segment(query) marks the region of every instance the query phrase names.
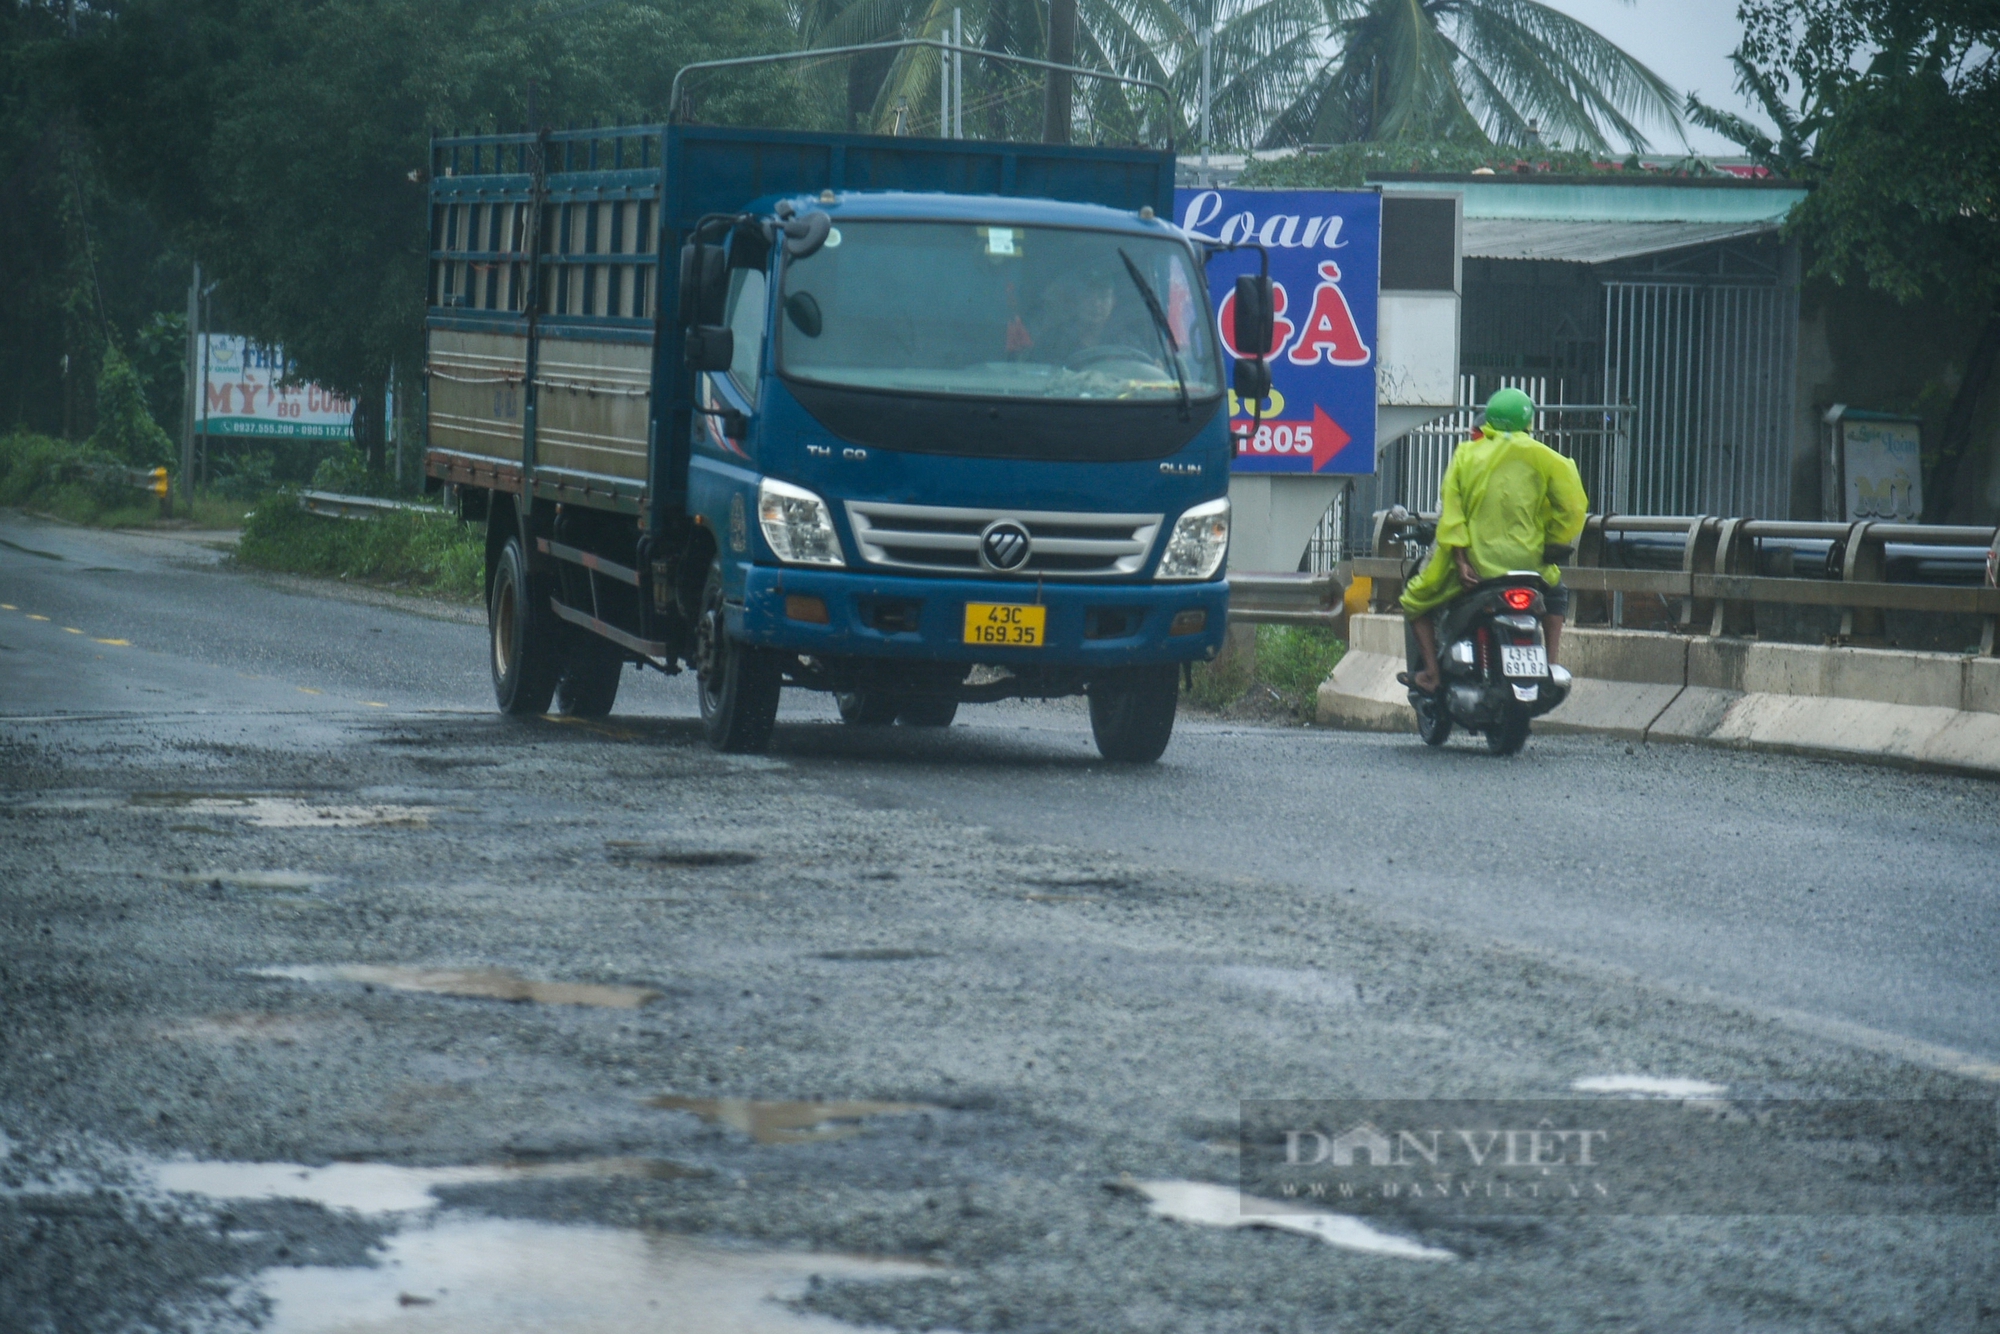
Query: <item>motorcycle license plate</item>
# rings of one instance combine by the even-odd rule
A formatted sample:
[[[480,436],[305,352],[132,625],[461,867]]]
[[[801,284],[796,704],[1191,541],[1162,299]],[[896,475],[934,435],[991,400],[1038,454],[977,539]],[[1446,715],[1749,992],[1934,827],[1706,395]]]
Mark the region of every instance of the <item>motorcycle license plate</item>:
[[[964,643],[972,644],[1038,648],[1045,644],[1046,607],[1037,605],[969,603],[965,606]]]
[[[1503,674],[1510,678],[1546,678],[1549,674],[1545,648],[1538,645],[1520,646],[1502,645],[1501,652]]]

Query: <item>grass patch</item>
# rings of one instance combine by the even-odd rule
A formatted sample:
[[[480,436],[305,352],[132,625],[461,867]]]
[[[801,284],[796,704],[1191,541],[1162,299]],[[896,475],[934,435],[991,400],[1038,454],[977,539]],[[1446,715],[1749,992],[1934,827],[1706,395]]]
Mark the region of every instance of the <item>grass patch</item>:
[[[123,477],[127,462],[116,454],[87,443],[65,441],[46,436],[21,432],[0,436],[0,505],[30,510],[78,524],[102,527],[150,527],[160,524],[159,500],[149,492],[130,486]],[[233,528],[241,524],[247,504],[240,500],[205,496],[197,498],[190,517],[183,496],[174,496],[176,524],[204,528]]]
[[[1282,715],[1297,721],[1310,721],[1316,714],[1316,691],[1345,653],[1348,645],[1328,630],[1305,626],[1256,625],[1254,664],[1226,651],[1215,663],[1195,665],[1188,699],[1198,706],[1214,712],[1263,716]]]
[[[448,515],[400,512],[369,520],[334,519],[300,511],[293,493],[286,491],[266,496],[246,522],[236,558],[244,564],[272,571],[356,580],[476,601],[481,595],[484,553],[484,531]]]

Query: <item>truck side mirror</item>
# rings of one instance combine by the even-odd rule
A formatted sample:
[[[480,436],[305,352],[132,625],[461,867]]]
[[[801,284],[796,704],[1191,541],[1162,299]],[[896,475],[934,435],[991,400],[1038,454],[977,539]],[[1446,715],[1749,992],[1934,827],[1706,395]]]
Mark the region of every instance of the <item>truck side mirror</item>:
[[[1239,360],[1235,362],[1232,375],[1232,387],[1240,400],[1247,404],[1259,404],[1271,393],[1272,381],[1268,364],[1260,358]]]
[[[788,257],[796,259],[806,258],[820,250],[829,238],[832,228],[831,217],[820,210],[783,221],[780,226],[785,237],[784,248]]]
[[[1267,277],[1240,275],[1235,281],[1233,312],[1233,342],[1239,353],[1257,357],[1267,355],[1273,340],[1275,313],[1272,281]]]
[[[683,326],[716,325],[722,322],[728,287],[728,271],[725,253],[720,246],[688,243],[681,248],[678,323]]]
[[[688,328],[684,343],[684,355],[688,369],[699,372],[719,372],[728,370],[734,361],[733,331],[725,326],[695,325]]]

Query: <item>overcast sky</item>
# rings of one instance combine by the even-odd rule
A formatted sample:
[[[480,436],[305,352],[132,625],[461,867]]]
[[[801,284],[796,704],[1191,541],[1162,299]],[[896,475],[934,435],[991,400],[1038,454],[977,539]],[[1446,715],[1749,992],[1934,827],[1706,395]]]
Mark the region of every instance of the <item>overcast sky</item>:
[[[1727,58],[1740,39],[1741,26],[1736,17],[1736,0],[1547,0],[1543,2],[1586,23],[1646,65],[1681,94],[1696,90],[1704,101],[1763,123],[1762,113],[1736,93],[1734,71]],[[1734,156],[1739,151],[1722,137],[1689,125],[1688,140],[1699,153]],[[1655,153],[1678,150],[1679,138],[1665,126],[1641,123]]]

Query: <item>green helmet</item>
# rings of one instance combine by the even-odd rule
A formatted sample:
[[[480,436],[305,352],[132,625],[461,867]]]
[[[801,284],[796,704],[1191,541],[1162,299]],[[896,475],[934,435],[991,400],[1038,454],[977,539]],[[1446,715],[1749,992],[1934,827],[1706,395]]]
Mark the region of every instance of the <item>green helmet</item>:
[[[1485,419],[1487,424],[1504,431],[1514,432],[1527,431],[1531,427],[1535,408],[1532,399],[1519,388],[1501,388],[1491,396],[1486,407]]]

